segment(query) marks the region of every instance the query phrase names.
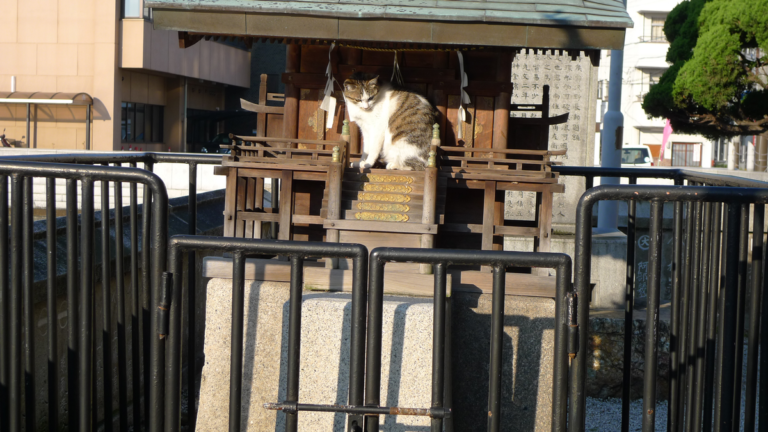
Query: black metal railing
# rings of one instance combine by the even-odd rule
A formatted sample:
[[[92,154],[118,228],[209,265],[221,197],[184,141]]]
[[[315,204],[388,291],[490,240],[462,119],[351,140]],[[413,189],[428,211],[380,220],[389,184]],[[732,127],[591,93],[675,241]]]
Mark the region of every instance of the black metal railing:
[[[489,385],[487,419],[487,431],[494,432],[508,429],[514,423],[514,419],[504,421],[506,426],[502,430],[501,400],[502,362],[506,269],[512,267],[552,268],[556,270],[555,362],[554,366],[552,398],[553,403],[552,430],[565,430],[569,359],[573,357],[578,344],[575,317],[571,312],[575,312],[576,298],[571,288],[571,258],[564,254],[548,253],[393,248],[376,248],[371,253],[369,279],[367,346],[365,406],[378,406],[380,402],[381,376],[382,307],[384,298],[384,268],[386,263],[405,262],[433,265],[434,271],[434,294],[432,382],[432,405],[429,412],[422,414],[431,416],[431,432],[442,432],[445,421],[446,430],[453,430],[450,414],[451,376],[450,354],[451,350],[451,320],[450,301],[446,297],[446,276],[448,267],[456,265],[491,266],[493,274],[491,330],[491,342],[489,360]],[[370,416],[366,422],[366,432],[376,432],[380,429],[378,416]]]
[[[306,258],[344,258],[353,260],[352,316],[351,323],[349,405],[363,407],[363,395],[365,352],[365,331],[366,325],[365,306],[367,302],[366,277],[368,269],[367,249],[363,245],[311,242],[295,242],[200,236],[173,236],[170,242],[170,271],[166,277],[172,281],[172,291],[168,293],[169,305],[167,332],[168,355],[167,362],[168,375],[165,382],[164,431],[180,431],[182,327],[182,309],[183,297],[190,294],[182,289],[180,274],[183,270],[184,254],[198,251],[227,252],[233,254],[232,311],[229,420],[229,431],[239,431],[241,422],[245,272],[246,256],[250,254],[267,254],[288,257],[291,262],[287,389],[287,399],[279,406],[287,415],[286,429],[295,432],[297,428],[297,411],[308,408],[298,404],[301,315],[303,280],[303,263]],[[189,333],[187,349],[194,350],[194,346],[188,344],[195,340],[194,305],[189,300],[190,309],[188,313]],[[189,417],[193,426],[196,415],[193,392],[189,391]],[[188,387],[193,388],[196,379],[193,364],[188,366]],[[362,419],[350,415],[349,430],[353,431],[362,424]],[[194,361],[194,351],[187,361]]]
[[[664,202],[675,202],[672,307],[670,392],[668,430],[739,431],[740,425],[743,345],[747,275],[749,204],[754,204],[753,265],[749,330],[747,391],[744,404],[747,430],[754,430],[757,384],[758,338],[762,337],[761,350],[767,345],[766,332],[759,336],[761,308],[767,309],[761,293],[764,288],[763,231],[764,205],[768,200],[768,188],[748,188],[693,186],[600,186],[587,191],[579,202],[576,221],[575,290],[581,296],[588,294],[590,277],[592,205],[603,200],[651,201],[648,291],[645,343],[645,362],[643,396],[643,431],[655,431],[659,302],[661,273],[662,209]],[[580,349],[574,363],[576,393],[581,396],[571,400],[570,431],[583,431],[585,418],[586,341],[588,337],[589,306],[584,302],[579,305]],[[623,411],[623,431],[628,429],[628,412],[626,404]],[[625,397],[629,383],[626,372],[632,364],[625,359]],[[761,396],[768,399],[768,386],[763,387],[764,373],[761,379]],[[768,355],[761,358],[763,370],[768,370]],[[627,301],[631,307],[632,288],[628,286]],[[768,414],[761,413],[763,426],[768,422]],[[695,180],[713,181],[699,174]],[[625,348],[632,338],[625,338]],[[631,315],[627,325],[631,326]]]
[[[576,298],[571,289],[571,260],[566,254],[390,248],[377,248],[371,254],[369,272],[366,248],[360,245],[306,242],[292,242],[212,237],[174,236],[170,243],[171,272],[167,278],[173,280],[173,289],[168,295],[170,303],[165,411],[165,431],[176,431],[180,429],[182,328],[181,307],[185,295],[178,277],[183,268],[183,254],[195,251],[228,252],[233,253],[232,336],[231,342],[229,431],[240,431],[242,383],[245,259],[248,254],[267,254],[288,257],[291,262],[287,384],[286,400],[267,404],[265,408],[283,411],[286,416],[286,431],[297,431],[298,413],[304,411],[348,413],[347,430],[376,432],[379,427],[379,414],[430,416],[433,431],[441,431],[446,420],[446,430],[451,430],[450,303],[446,296],[446,269],[453,265],[490,265],[494,271],[491,354],[490,362],[488,431],[501,431],[501,366],[505,288],[505,270],[509,267],[533,267],[554,268],[557,272],[557,303],[558,323],[555,327],[555,346],[559,356],[554,368],[553,396],[554,400],[553,423],[555,430],[565,430],[569,358],[574,357],[577,344],[575,313]],[[426,409],[380,406],[384,267],[387,262],[411,262],[434,265],[434,299],[432,385],[432,405]],[[347,405],[320,405],[298,401],[303,263],[306,258],[354,258],[351,323],[349,400]],[[187,345],[194,339],[194,322],[189,322]],[[192,392],[188,392],[190,409],[195,406]],[[190,388],[194,386],[195,375],[190,374],[188,381]],[[190,319],[195,315],[191,309],[187,312]],[[195,412],[190,412],[189,417],[194,422]],[[366,273],[369,277],[366,291]]]
[[[121,430],[127,430],[127,393],[125,301],[131,301],[132,313],[134,423],[140,421],[139,402],[141,398],[139,360],[144,361],[144,399],[148,404],[158,397],[158,388],[152,385],[151,371],[163,371],[158,360],[159,340],[148,336],[157,325],[148,313],[158,300],[156,287],[165,268],[166,259],[168,198],[162,179],[151,173],[140,169],[2,160],[0,164],[0,227],[0,267],[3,271],[0,286],[3,309],[0,314],[0,427],[10,431],[21,430],[22,418],[27,430],[38,430],[35,381],[47,378],[48,430],[57,430],[60,403],[56,288],[57,248],[55,222],[55,179],[66,179],[67,224],[66,228],[67,306],[67,405],[69,430],[91,431],[102,419],[106,431],[112,430],[112,397],[103,397],[103,418],[98,418],[98,408],[95,338],[102,331],[103,395],[113,395],[111,369],[113,362],[110,346],[112,334],[111,297],[109,286],[111,253],[109,245],[109,220],[102,211],[101,229],[102,241],[102,294],[101,327],[95,320],[95,238],[94,183],[102,181],[102,200],[107,199],[109,181],[115,183],[116,197],[122,195],[121,182],[131,183],[131,246],[133,254],[131,265],[131,299],[127,299],[122,279],[117,277],[116,288],[119,308],[117,320],[119,376],[118,385]],[[36,375],[33,275],[36,264],[33,259],[33,178],[46,178],[47,220],[47,336],[48,365],[45,378]],[[135,187],[141,183],[148,189],[145,215],[151,212],[151,218],[145,218],[145,257],[140,271],[136,257],[138,225]],[[77,214],[77,193],[79,181],[82,197],[79,228]],[[115,254],[118,266],[122,266],[122,242],[118,242]],[[138,356],[140,337],[143,343],[143,359]],[[122,207],[117,207],[118,223],[122,223]],[[8,203],[8,179],[11,183],[11,204]],[[139,293],[139,276],[143,279]],[[22,412],[22,382],[24,397]],[[144,415],[151,413],[147,406]]]

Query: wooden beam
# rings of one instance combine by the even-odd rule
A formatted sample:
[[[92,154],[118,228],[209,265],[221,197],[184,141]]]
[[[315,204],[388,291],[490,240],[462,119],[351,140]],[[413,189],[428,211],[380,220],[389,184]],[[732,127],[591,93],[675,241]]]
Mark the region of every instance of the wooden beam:
[[[256,104],[247,101],[241,98],[240,100],[241,104],[241,108],[251,112],[269,114],[284,114],[284,107],[265,106],[267,105]],[[257,136],[265,136],[259,134],[262,132],[258,129]],[[257,124],[257,129],[259,126]],[[264,126],[266,127],[266,123]]]
[[[428,234],[433,234],[437,233],[437,224],[423,224],[411,223],[389,222],[369,221],[347,220],[326,220],[324,224],[324,228],[329,229],[336,229],[354,231],[372,231],[393,233]]]
[[[285,85],[285,99],[283,119],[283,137],[288,138],[297,138],[298,130],[299,89],[298,87],[292,84]],[[287,46],[286,65],[286,73],[295,73],[299,71],[300,57],[301,49],[299,45],[293,44]]]
[[[291,236],[293,203],[293,189],[292,184],[293,176],[293,172],[289,170],[283,170],[282,173],[280,185],[280,214],[278,240],[290,240]]]

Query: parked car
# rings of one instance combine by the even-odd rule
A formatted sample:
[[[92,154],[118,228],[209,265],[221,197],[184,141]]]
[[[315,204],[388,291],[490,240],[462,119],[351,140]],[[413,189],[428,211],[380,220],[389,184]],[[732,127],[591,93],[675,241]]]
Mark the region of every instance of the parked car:
[[[231,140],[228,133],[222,133],[216,135],[210,142],[202,147],[201,150],[202,153],[208,153],[229,154],[231,149],[224,149],[220,148],[220,144],[231,144]]]
[[[649,147],[645,145],[635,145],[631,146],[625,146],[622,148],[621,161],[621,168],[630,167],[650,167],[654,166],[653,162],[653,158]]]

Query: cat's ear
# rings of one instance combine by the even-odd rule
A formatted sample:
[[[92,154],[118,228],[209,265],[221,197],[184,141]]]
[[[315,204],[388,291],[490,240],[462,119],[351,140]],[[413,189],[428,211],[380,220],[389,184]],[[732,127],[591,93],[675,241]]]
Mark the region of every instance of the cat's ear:
[[[368,81],[367,84],[373,86],[377,86],[379,83],[379,77],[378,75]]]
[[[355,81],[351,79],[347,79],[344,83],[344,90],[347,91],[351,91],[358,87],[358,85]]]

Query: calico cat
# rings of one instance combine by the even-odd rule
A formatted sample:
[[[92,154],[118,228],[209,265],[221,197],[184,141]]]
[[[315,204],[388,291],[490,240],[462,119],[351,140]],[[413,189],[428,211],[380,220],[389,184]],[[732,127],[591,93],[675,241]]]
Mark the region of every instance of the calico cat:
[[[344,82],[344,89],[343,93],[350,119],[358,125],[362,132],[365,147],[360,161],[353,163],[351,167],[370,168],[380,159],[386,164],[386,169],[411,170],[425,170],[431,141],[432,129],[436,116],[435,110],[423,96],[408,90],[396,88],[390,83],[380,81],[378,76],[373,77],[356,74]]]

